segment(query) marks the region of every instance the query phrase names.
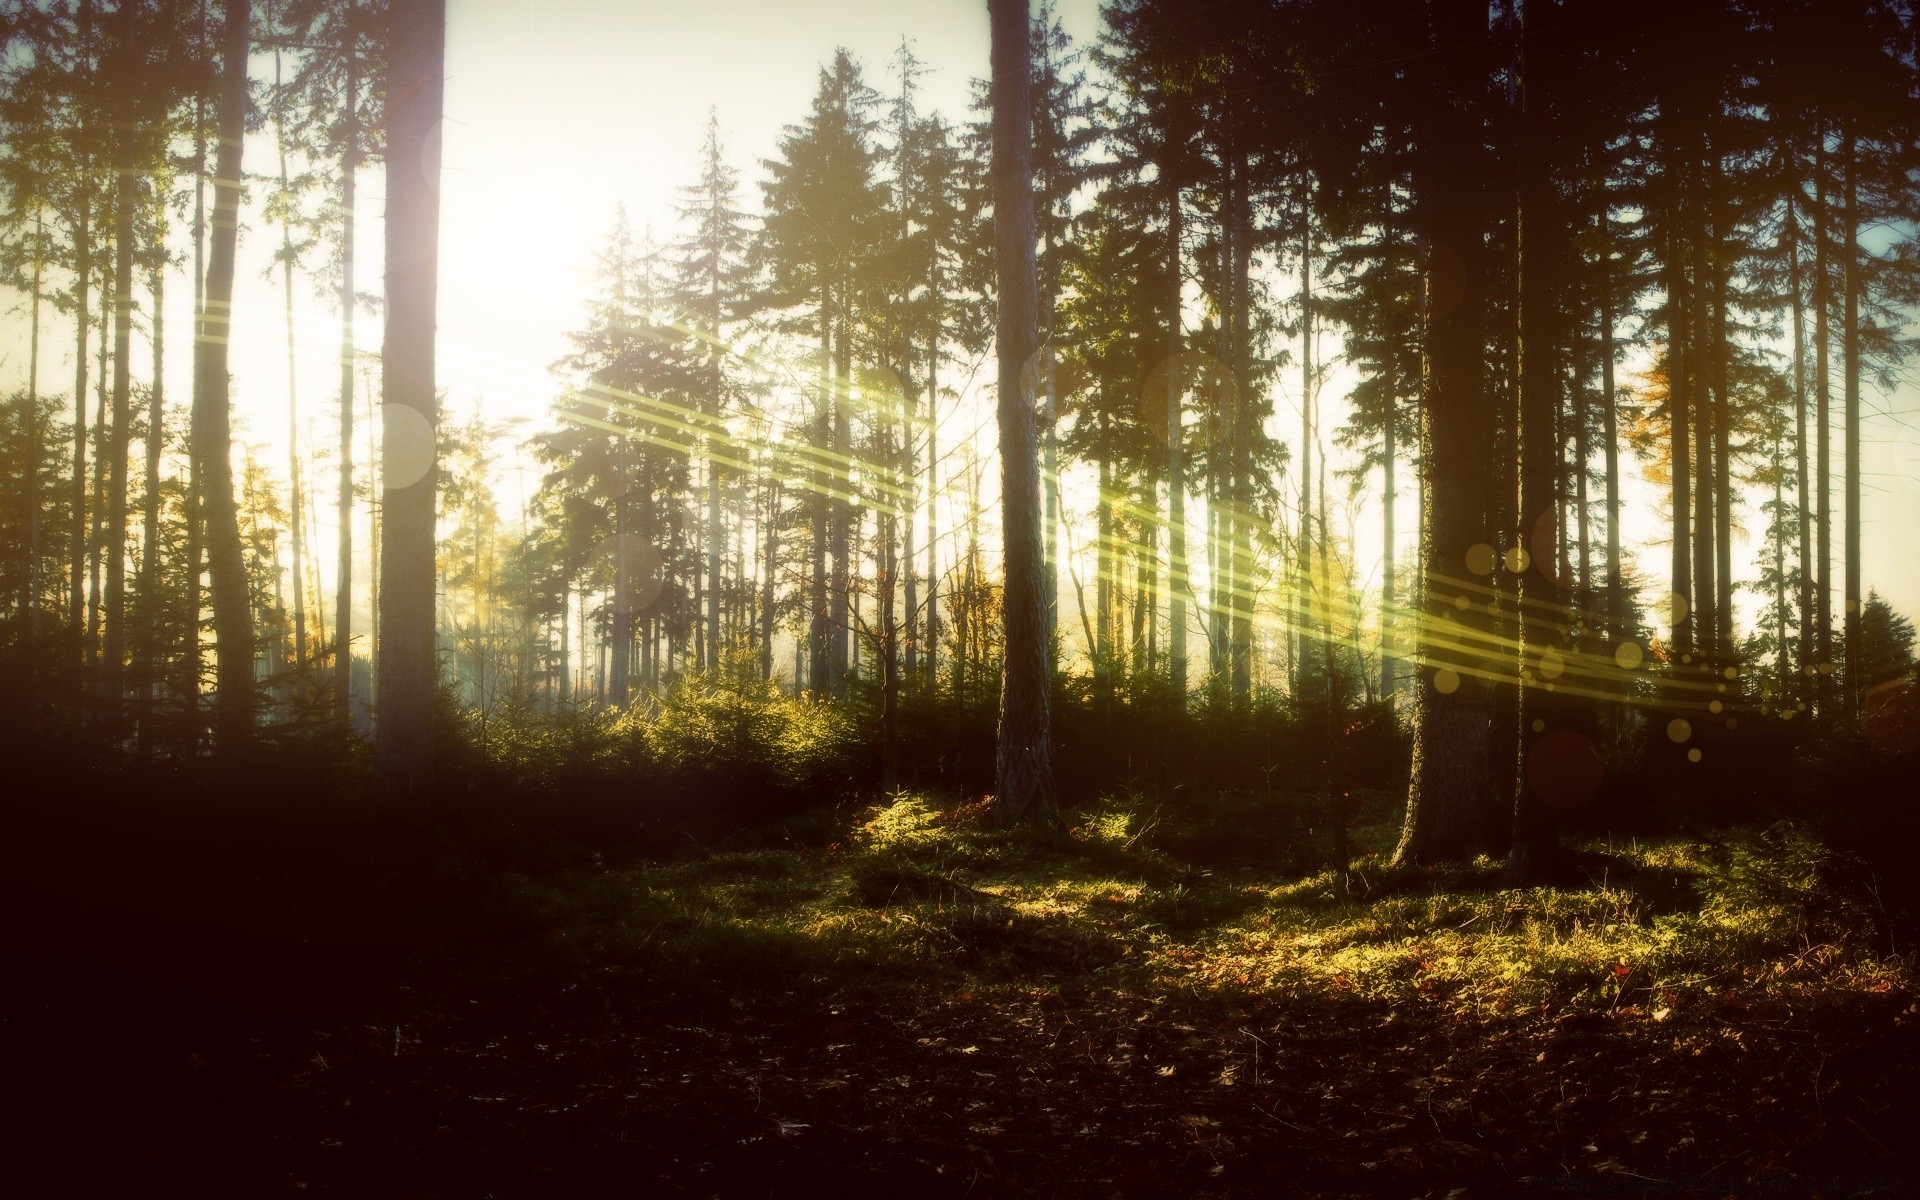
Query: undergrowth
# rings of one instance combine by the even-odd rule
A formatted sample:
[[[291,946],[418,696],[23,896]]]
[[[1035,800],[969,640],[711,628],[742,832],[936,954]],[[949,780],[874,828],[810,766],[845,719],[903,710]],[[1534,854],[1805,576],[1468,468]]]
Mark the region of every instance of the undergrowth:
[[[1281,840],[1218,863],[1191,853],[1211,817],[1185,824],[1137,793],[1082,809],[1064,847],[984,827],[968,809],[904,795],[858,812],[829,843],[689,850],[674,860],[580,867],[516,881],[575,950],[606,968],[642,971],[655,983],[730,987],[769,976],[786,983],[962,989],[1064,979],[1146,993],[1216,993],[1230,997],[1345,996],[1391,1004],[1430,1003],[1483,1016],[1531,1009],[1636,1011],[1656,1020],[1739,993],[1786,997],[1833,989],[1905,989],[1911,961],[1875,945],[1871,892],[1858,887],[1834,852],[1790,822],[1709,840],[1603,841],[1579,847],[1584,884],[1506,889],[1489,859],[1443,871],[1388,869],[1390,796],[1361,801],[1356,866],[1344,879],[1330,869],[1292,872],[1304,849]]]

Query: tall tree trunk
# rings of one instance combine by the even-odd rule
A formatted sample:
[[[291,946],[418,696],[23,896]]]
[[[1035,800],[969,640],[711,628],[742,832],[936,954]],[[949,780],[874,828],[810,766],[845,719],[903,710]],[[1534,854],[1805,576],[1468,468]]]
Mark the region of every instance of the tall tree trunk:
[[[352,30],[352,6],[349,2],[346,21],[349,37],[343,98],[343,120],[341,264],[341,319],[339,407],[339,468],[336,526],[337,540],[334,649],[334,702],[336,714],[340,720],[351,720],[353,532],[354,455],[355,275],[356,195],[359,133],[356,106],[357,40]]]
[[[1404,864],[1459,858],[1471,852],[1488,798],[1491,701],[1479,675],[1485,668],[1487,630],[1470,596],[1468,610],[1457,610],[1454,597],[1467,594],[1442,582],[1458,578],[1469,549],[1493,543],[1489,520],[1491,484],[1484,459],[1493,434],[1493,411],[1483,388],[1483,327],[1488,273],[1480,208],[1481,124],[1486,76],[1476,47],[1487,37],[1486,7],[1477,0],[1436,0],[1434,42],[1450,52],[1427,60],[1438,98],[1426,111],[1421,168],[1429,216],[1428,327],[1421,424],[1423,494],[1423,616],[1419,624],[1420,658],[1434,669],[1422,679],[1413,713],[1413,758],[1404,827],[1393,860]]]
[[[152,379],[149,387],[143,514],[142,549],[139,584],[141,620],[139,727],[143,753],[150,750],[163,671],[160,558],[161,472],[165,430],[164,373],[164,329],[166,256],[156,254],[151,273],[152,314],[151,323]],[[164,196],[155,198],[156,242],[165,245],[167,206]]]
[[[919,628],[920,598],[917,559],[917,531],[919,512],[917,501],[918,467],[912,416],[915,407],[911,395],[903,395],[901,400],[904,467],[898,477],[902,488],[899,500],[902,543],[900,559],[904,589],[903,635],[904,641],[904,676],[911,682],[919,679]]]
[[[1607,535],[1606,558],[1607,611],[1611,638],[1617,642],[1627,637],[1620,530],[1619,449],[1618,413],[1616,396],[1613,291],[1613,253],[1608,214],[1604,208],[1598,218],[1603,230],[1600,253],[1600,340]]]
[[[109,727],[117,731],[122,727],[127,650],[126,627],[126,549],[129,519],[128,472],[131,441],[131,330],[134,301],[133,275],[136,162],[134,130],[124,127],[117,131],[117,162],[114,275],[114,331],[112,426],[108,444],[108,516],[106,538],[106,612],[101,691]],[[122,10],[130,26],[132,8]]]
[[[1577,548],[1577,577],[1578,607],[1584,611],[1592,596],[1590,500],[1590,432],[1591,420],[1589,404],[1590,354],[1584,346],[1578,357],[1578,367],[1570,382],[1573,389],[1574,459],[1572,466],[1574,489],[1573,498]]]
[[[886,500],[879,508],[879,565],[875,582],[877,605],[876,619],[881,697],[882,783],[890,789],[898,785],[898,714],[900,683],[900,624],[896,607],[896,588],[900,567],[899,538],[899,508],[896,501]],[[882,419],[880,455],[883,478],[894,478],[896,422],[890,411]]]
[[[288,436],[290,503],[289,519],[292,561],[294,663],[303,674],[306,666],[306,580],[304,503],[299,438],[293,278],[294,262],[291,228],[291,204],[281,92],[281,52],[276,46],[274,60],[276,109],[274,120],[282,204],[287,206],[282,215],[282,238],[281,255],[288,396]]]
[[[1053,786],[1049,732],[1050,672],[1034,404],[1023,371],[1035,348],[1037,319],[1030,88],[1029,13],[1027,0],[989,0],[992,68],[992,180],[999,309],[997,317],[998,398],[1004,569],[1003,609],[1005,648],[996,766],[996,819],[1003,824],[1058,825],[1059,817]]]
[[[632,602],[632,556],[630,547],[634,537],[630,522],[632,458],[631,442],[623,439],[618,446],[617,493],[614,499],[614,574],[611,628],[612,654],[609,667],[609,695],[614,706],[625,708],[630,700],[630,675],[634,634],[634,616]]]
[[[1183,289],[1183,204],[1180,183],[1169,178],[1167,199],[1169,228],[1167,257],[1169,293],[1166,416],[1168,519],[1168,548],[1169,676],[1176,693],[1184,703],[1188,681],[1187,616],[1188,571],[1185,502],[1186,483],[1184,457],[1182,406]]]
[[[239,528],[231,455],[228,357],[242,172],[241,152],[248,107],[247,65],[251,0],[229,0],[223,39],[221,91],[218,112],[219,147],[215,157],[215,194],[204,303],[195,355],[194,440],[204,518],[217,654],[217,724],[222,747],[234,748],[251,738],[254,721],[254,637],[245,557]]]
[[[1665,251],[1666,305],[1672,519],[1670,590],[1673,597],[1671,611],[1671,643],[1676,654],[1684,657],[1692,652],[1696,623],[1690,618],[1688,596],[1695,590],[1692,575],[1691,415],[1691,361],[1689,331],[1691,304],[1679,225],[1684,209],[1684,189],[1682,160],[1668,133],[1667,183],[1669,206]]]
[[[827,556],[834,476],[831,470],[832,355],[832,311],[829,293],[823,287],[820,302],[820,379],[813,434],[813,495],[807,500],[811,519],[811,566],[808,635],[808,688],[816,698],[826,695],[832,683],[828,606]]]
[[[1797,560],[1799,567],[1798,616],[1798,644],[1793,694],[1797,694],[1803,710],[1813,705],[1812,673],[1815,659],[1813,576],[1811,542],[1813,520],[1809,494],[1808,407],[1805,353],[1805,297],[1798,226],[1798,208],[1802,196],[1796,152],[1790,144],[1785,148],[1795,169],[1788,182],[1784,235],[1787,240],[1790,298],[1792,309],[1795,436],[1794,467],[1798,537]]]
[[[705,527],[707,547],[706,604],[706,657],[703,665],[710,670],[717,669],[720,660],[721,624],[721,602],[725,544],[722,516],[722,492],[717,451],[723,449],[724,429],[722,422],[722,390],[723,382],[717,350],[709,350],[712,355],[709,404],[708,456],[706,466],[707,509]],[[717,324],[708,331],[717,345],[718,332]]]
[[[106,709],[102,684],[105,672],[101,669],[104,598],[102,588],[103,563],[106,553],[106,532],[110,506],[108,498],[109,460],[113,456],[109,377],[109,338],[113,292],[110,279],[101,290],[95,375],[96,396],[93,426],[93,460],[90,496],[87,652],[90,693],[96,720]]]
[[[1104,444],[1097,463],[1096,510],[1095,631],[1092,659],[1097,688],[1103,696],[1113,687],[1114,656],[1112,641],[1114,508],[1112,462]],[[1103,427],[1102,434],[1107,436],[1110,432]],[[1106,446],[1112,443],[1103,436]]]
[[[1231,531],[1230,648],[1231,693],[1236,703],[1249,701],[1252,689],[1253,603],[1251,536],[1253,519],[1251,466],[1253,430],[1249,334],[1251,304],[1249,281],[1253,234],[1250,172],[1245,152],[1236,146],[1232,219],[1236,230],[1230,264],[1234,299],[1231,338],[1232,406],[1230,496]],[[1311,203],[1308,199],[1307,224],[1311,225]]]
[[[1716,496],[1713,448],[1715,418],[1714,365],[1717,360],[1717,336],[1711,320],[1712,277],[1716,258],[1712,243],[1713,230],[1706,216],[1714,185],[1702,136],[1695,143],[1692,165],[1697,174],[1689,202],[1690,257],[1691,267],[1689,318],[1692,332],[1693,458],[1694,514],[1693,580],[1690,595],[1697,654],[1709,665],[1718,658],[1716,595]]]
[[[435,362],[439,206],[438,147],[444,92],[445,0],[401,0],[393,8],[389,43],[390,77],[385,145],[387,190],[383,393],[387,414],[411,409],[412,418],[386,421],[383,465],[426,458],[429,465],[419,478],[385,490],[381,546],[383,586],[380,596],[377,759],[401,791],[419,791],[431,782],[434,766],[432,738],[437,672],[434,587],[437,466],[431,462],[438,422]]]
[[[74,290],[76,325],[72,478],[68,622],[84,657],[85,649],[85,583],[88,540],[87,432],[88,426],[87,405],[90,305],[89,292],[92,270],[88,203],[83,191],[74,227],[75,273]]]
[[[89,292],[92,274],[91,213],[90,193],[83,178],[79,185],[72,230],[75,264],[73,292],[76,323],[71,522],[68,622],[84,661],[86,653],[85,626],[85,580],[87,557],[87,395],[90,305]],[[81,0],[78,15],[78,41],[91,76],[92,0]]]
[[[928,427],[926,517],[927,534],[925,552],[927,592],[925,603],[925,666],[927,694],[937,693],[940,627],[939,622],[939,582],[936,553],[939,531],[937,522],[939,387],[938,379],[939,335],[937,325],[929,334],[928,359]],[[937,267],[930,268],[929,293],[938,312],[939,285]]]
[[[1716,221],[1713,261],[1713,410],[1715,518],[1715,641],[1722,666],[1737,656],[1733,630],[1732,515],[1733,494],[1730,455],[1730,433],[1732,420],[1731,381],[1728,365],[1728,333],[1725,256],[1722,251],[1728,232],[1721,221]]]
[[[1845,691],[1842,712],[1850,718],[1857,715],[1867,681],[1864,677],[1860,636],[1863,607],[1861,548],[1861,463],[1860,410],[1862,361],[1859,306],[1861,289],[1858,200],[1858,139],[1850,119],[1843,132],[1844,152],[1843,238],[1841,242],[1843,287],[1844,421],[1844,585]]]
[[[1298,647],[1293,693],[1297,702],[1304,702],[1310,689],[1312,657],[1306,643],[1316,626],[1316,617],[1323,601],[1312,575],[1312,533],[1314,526],[1314,461],[1315,441],[1313,337],[1311,303],[1312,285],[1309,219],[1303,200],[1300,259],[1301,345],[1301,402],[1300,499],[1296,555],[1295,610],[1294,632]],[[1301,195],[1307,195],[1304,180]]]
[[[835,695],[843,694],[847,685],[853,645],[852,626],[853,541],[855,534],[857,503],[853,465],[854,458],[851,431],[852,321],[851,300],[843,291],[838,300],[838,328],[835,342],[832,439],[836,498],[832,505],[829,536],[832,561],[829,628],[831,668],[830,686]]]
[[[1832,262],[1830,256],[1829,214],[1827,195],[1826,132],[1823,124],[1815,126],[1815,184],[1814,227],[1815,255],[1813,299],[1815,318],[1815,509],[1815,576],[1816,690],[1824,704],[1830,700],[1834,665],[1831,612],[1831,431],[1829,364]]]
[[[187,485],[185,503],[184,573],[186,582],[183,608],[186,615],[181,674],[181,689],[189,741],[197,750],[201,729],[200,691],[202,671],[201,633],[204,508],[201,499],[205,483],[198,446],[198,380],[190,424]],[[206,131],[204,89],[196,89],[194,104],[194,244],[193,307],[196,338],[205,315],[205,254],[207,235],[205,196],[207,178]],[[197,0],[196,9],[198,44],[204,47],[207,37],[207,0]]]
[[[19,601],[23,636],[30,639],[38,634],[39,597],[41,561],[41,439],[38,385],[44,237],[44,216],[36,204],[33,240],[33,266],[31,284],[28,379],[26,388],[25,443],[22,470],[27,500],[25,529],[26,560]]]
[[[1397,420],[1400,388],[1397,307],[1390,293],[1385,311],[1383,378],[1385,387],[1381,469],[1383,493],[1383,585],[1381,614],[1380,697],[1390,703],[1395,690],[1397,659],[1394,651],[1396,591]],[[1393,186],[1390,178],[1384,191],[1382,243],[1383,257],[1380,269],[1385,272],[1389,287],[1393,287],[1394,216]]]
[[[778,480],[769,472],[767,476],[767,503],[764,532],[764,550],[762,564],[760,619],[761,665],[763,679],[771,681],[773,677],[773,645],[775,626],[776,567],[778,560],[778,529],[779,495]],[[794,681],[796,695],[801,688],[802,682],[797,669]],[[796,638],[796,646],[804,643],[804,639]]]
[[[1535,790],[1526,763],[1543,738],[1565,724],[1545,684],[1559,674],[1556,632],[1569,618],[1561,568],[1557,567],[1561,441],[1558,430],[1560,366],[1557,315],[1564,226],[1554,209],[1549,150],[1551,137],[1541,95],[1546,66],[1535,47],[1522,44],[1519,76],[1522,159],[1518,167],[1518,204],[1515,240],[1519,334],[1516,362],[1519,398],[1514,445],[1518,458],[1516,542],[1525,552],[1525,568],[1519,571],[1513,625],[1518,641],[1516,756],[1514,761],[1513,822],[1505,869],[1511,881],[1532,883],[1547,875],[1556,847],[1546,799]]]

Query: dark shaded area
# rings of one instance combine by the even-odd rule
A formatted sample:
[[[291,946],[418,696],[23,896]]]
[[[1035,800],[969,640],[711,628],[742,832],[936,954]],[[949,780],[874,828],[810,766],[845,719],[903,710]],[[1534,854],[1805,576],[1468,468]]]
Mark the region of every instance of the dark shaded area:
[[[13,1178],[71,1195],[191,1179],[212,1195],[549,1196],[624,1190],[663,1195],[1174,1195],[1579,1193],[1584,1185],[1656,1178],[1696,1195],[1744,1194],[1777,1172],[1790,1196],[1829,1176],[1852,1180],[1821,1195],[1905,1195],[1920,1043],[1910,993],[1837,988],[1786,1001],[1730,979],[1721,998],[1666,1024],[1624,1005],[1474,1013],[1447,1006],[1444,986],[1412,1004],[1334,985],[1305,994],[1146,974],[1130,942],[1011,904],[950,857],[876,853],[847,867],[851,898],[877,920],[939,914],[934,954],[922,971],[848,960],[764,931],[687,959],[649,948],[677,919],[649,917],[620,949],[618,870],[696,870],[775,909],[859,835],[855,811],[815,800],[784,818],[725,811],[726,788],[676,794],[602,785],[594,803],[646,814],[611,834],[552,819],[565,791],[534,793],[469,760],[433,809],[405,811],[367,800],[361,749],[317,734],[263,749],[250,764],[118,766],[99,753],[57,773],[22,768],[5,798],[6,892],[13,966],[0,990],[0,1056],[12,1099]],[[1041,875],[1096,868],[1147,883],[1125,918],[1205,957],[1210,934],[1258,915],[1262,889],[1325,861],[1319,799],[1276,781],[1269,791],[1211,793],[1193,787],[1139,803],[1138,842],[1036,849]],[[1908,885],[1888,838],[1908,763],[1858,754],[1847,768],[1808,769],[1833,840],[1859,877],[1773,896],[1777,876],[1753,869],[1754,904],[1838,897],[1806,926],[1844,939],[1861,906],[1884,901],[1888,944],[1906,948]],[[1576,860],[1579,870],[1635,891],[1657,912],[1699,907],[1688,872],[1641,870],[1598,849]],[[1367,896],[1313,902],[1346,907],[1498,886],[1491,867],[1479,876],[1360,873]],[[1629,838],[1634,796],[1680,794],[1657,763],[1577,818]],[[1715,807],[1786,800],[1737,789],[1663,816],[1740,855]],[[1393,806],[1389,795],[1355,813],[1377,823]]]

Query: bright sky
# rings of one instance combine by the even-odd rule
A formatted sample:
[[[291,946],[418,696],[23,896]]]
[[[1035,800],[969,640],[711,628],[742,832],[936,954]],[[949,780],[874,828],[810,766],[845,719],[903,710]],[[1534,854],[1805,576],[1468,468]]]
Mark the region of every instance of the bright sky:
[[[708,111],[717,111],[727,152],[742,174],[745,207],[758,208],[760,160],[772,154],[783,126],[805,115],[820,66],[843,44],[863,62],[870,85],[889,91],[894,55],[904,35],[930,72],[920,80],[922,104],[964,118],[971,77],[987,72],[988,42],[985,0],[901,4],[864,0],[710,0],[693,4],[655,0],[450,0],[441,287],[440,375],[456,415],[482,404],[490,416],[544,425],[555,389],[548,365],[567,351],[566,332],[579,324],[591,258],[619,205],[664,240],[673,236],[677,189],[692,179]],[[1867,580],[1910,614],[1920,607],[1920,398],[1913,370],[1892,398],[1869,392],[1865,443]],[[287,370],[279,280],[263,278],[278,233],[260,224],[256,206],[243,240],[233,355],[240,437],[262,444],[279,474],[286,470]],[[296,279],[296,348],[302,447],[311,485],[329,489],[337,378],[337,321],[308,280]],[[1664,576],[1664,526],[1653,493],[1630,478],[1625,535],[1655,578]],[[184,274],[170,283],[168,391],[183,403],[191,389],[190,286]],[[361,289],[378,291],[383,181],[374,170],[362,176]],[[72,385],[71,326],[49,314],[43,318],[41,388],[57,392]],[[25,380],[24,305],[0,315],[0,388]],[[1353,508],[1360,574],[1375,582],[1380,549],[1376,501]],[[1288,371],[1277,383],[1275,433],[1290,444],[1298,439],[1297,375]],[[1097,32],[1096,0],[1063,0],[1060,13],[1069,33],[1082,42]],[[978,396],[955,414],[945,442],[990,421]],[[1343,413],[1344,378],[1336,372],[1324,395],[1327,443]],[[248,140],[247,165],[256,174],[274,167],[271,131]],[[332,540],[329,515],[318,520],[313,546],[324,578],[331,577]],[[379,320],[362,316],[358,342],[364,352],[379,349]],[[1411,475],[1403,477],[1403,531],[1412,529]],[[1338,352],[1338,336],[1328,335],[1317,352],[1324,361]],[[506,481],[501,506],[513,514],[516,483]],[[255,78],[271,78],[271,59],[255,58]]]

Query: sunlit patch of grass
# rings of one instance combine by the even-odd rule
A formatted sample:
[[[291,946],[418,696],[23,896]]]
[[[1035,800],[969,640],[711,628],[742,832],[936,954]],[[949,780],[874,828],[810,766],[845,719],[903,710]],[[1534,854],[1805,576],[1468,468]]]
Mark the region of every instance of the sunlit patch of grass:
[[[1875,959],[1861,937],[1862,914],[1830,885],[1822,871],[1823,850],[1805,834],[1776,830],[1716,846],[1673,842],[1614,852],[1625,879],[1692,878],[1691,896],[1657,885],[1651,895],[1613,879],[1613,870],[1586,887],[1511,889],[1484,886],[1498,868],[1490,862],[1425,876],[1426,893],[1408,893],[1386,872],[1360,897],[1344,892],[1330,871],[1276,887],[1264,905],[1210,931],[1198,959],[1179,953],[1178,965],[1217,986],[1362,993],[1393,1001],[1439,1000],[1497,1010],[1535,1005],[1646,1005],[1666,1011],[1689,995],[1701,1001],[1731,986],[1837,985],[1906,970]]]
[[[1076,836],[1062,844],[984,828],[922,797],[903,796],[852,817],[828,845],[693,851],[677,861],[567,872],[523,882],[544,923],[579,956],[602,967],[643,971],[652,979],[736,984],[771,975],[786,981],[966,990],[1041,976],[1081,976],[1144,993],[1197,989],[1231,995],[1349,996],[1391,1004],[1437,1004],[1483,1014],[1569,1008],[1660,1011],[1714,1002],[1728,990],[1860,987],[1906,979],[1907,964],[1874,956],[1861,903],[1835,884],[1831,856],[1805,833],[1783,828],[1716,841],[1682,840],[1584,847],[1592,878],[1581,886],[1502,888],[1498,863],[1487,860],[1438,870],[1396,871],[1364,858],[1346,880],[1329,869],[1295,875],[1234,862],[1211,866],[1177,861],[1155,844],[1155,809],[1131,797],[1076,814]]]

